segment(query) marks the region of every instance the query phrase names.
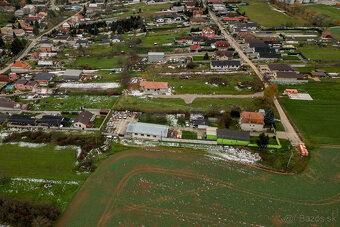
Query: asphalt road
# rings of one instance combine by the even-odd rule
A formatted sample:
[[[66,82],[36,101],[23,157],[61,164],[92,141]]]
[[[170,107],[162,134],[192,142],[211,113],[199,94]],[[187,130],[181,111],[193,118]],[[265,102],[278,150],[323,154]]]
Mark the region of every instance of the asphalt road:
[[[234,40],[230,34],[229,35],[220,21],[213,12],[209,10],[209,14],[210,16],[218,26],[221,31],[223,35],[234,49],[237,51],[240,57],[244,62],[250,66],[259,78],[264,84],[266,87],[267,85],[265,81],[264,82],[263,76],[257,67],[243,52],[236,41]],[[299,145],[297,144],[302,142],[302,141],[289,120],[281,105],[275,97],[274,102],[275,106],[277,109],[280,116],[281,122],[285,130],[286,136],[294,146]]]
[[[41,37],[50,33],[55,29],[62,25],[62,24],[68,20],[73,16],[78,13],[82,11],[78,11],[74,14],[73,14],[69,17],[58,24],[52,28],[41,34],[37,37],[32,40],[31,41],[31,42],[21,54],[19,57],[18,55],[17,58],[13,60],[15,61],[13,62],[18,61],[25,57],[31,50],[41,38]],[[2,74],[9,70],[13,64],[14,63],[10,63],[4,68],[0,70],[0,74]]]

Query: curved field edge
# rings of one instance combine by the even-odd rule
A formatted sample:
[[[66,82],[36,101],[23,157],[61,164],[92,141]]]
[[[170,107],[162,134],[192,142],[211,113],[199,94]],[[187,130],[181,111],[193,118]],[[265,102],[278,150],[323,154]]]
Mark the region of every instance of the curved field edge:
[[[167,225],[181,224],[185,225],[208,224],[219,224],[236,226],[253,225],[274,225],[286,223],[285,217],[291,215],[299,225],[307,225],[312,223],[301,222],[300,217],[331,216],[338,217],[338,211],[340,190],[339,159],[335,154],[340,152],[340,148],[321,148],[314,152],[310,164],[303,174],[288,176],[269,173],[249,167],[199,154],[185,153],[174,150],[173,152],[161,151],[144,151],[135,149],[118,153],[103,161],[94,174],[89,177],[73,199],[57,226],[99,226],[132,225]]]

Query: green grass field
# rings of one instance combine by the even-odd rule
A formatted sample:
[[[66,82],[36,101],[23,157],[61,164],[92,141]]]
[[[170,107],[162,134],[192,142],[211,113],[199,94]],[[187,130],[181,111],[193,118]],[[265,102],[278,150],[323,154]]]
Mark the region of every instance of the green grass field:
[[[196,140],[197,138],[197,133],[192,131],[182,131],[182,139],[191,139]]]
[[[340,40],[340,26],[335,27],[329,28],[330,31],[334,38],[337,38],[335,39]]]
[[[33,110],[54,110],[77,111],[81,111],[80,107],[82,106],[89,109],[106,109],[111,108],[117,99],[117,97],[113,97],[104,95],[70,95],[68,96],[52,96],[45,98],[41,99],[39,103],[32,105]]]
[[[66,147],[62,149],[58,149],[53,145],[44,145],[40,147],[31,148],[26,146],[20,146],[16,144],[0,144],[0,176],[6,175],[12,179],[10,182],[3,184],[0,183],[0,194],[20,199],[29,199],[35,202],[47,202],[54,203],[63,211],[65,210],[75,193],[88,175],[83,173],[79,174],[73,171],[76,161],[76,151],[74,148]],[[51,188],[44,188],[44,184],[49,180],[53,181]],[[13,178],[19,178],[18,180],[14,180]]]
[[[184,79],[179,76],[177,77],[175,76],[171,77],[169,76],[156,75],[152,76],[146,76],[145,78],[151,81],[168,82],[173,89],[173,94],[249,94],[254,93],[253,91],[246,89],[248,88],[240,89],[236,88],[237,82],[239,81],[243,83],[246,81],[250,81],[255,77],[248,75],[213,75],[193,76],[189,79]],[[211,77],[218,77],[227,80],[227,86],[217,86],[207,83]]]
[[[312,5],[305,7],[311,9],[314,11],[324,15],[333,19],[333,20],[337,20],[340,19],[340,9],[337,8],[333,6],[325,5]]]
[[[182,152],[175,148],[169,152],[165,150],[159,151],[131,150],[118,153],[102,162],[94,174],[90,176],[84,185],[76,195],[57,226],[114,226],[118,225],[141,226],[190,226],[194,225],[247,226],[285,226],[289,223],[295,226],[310,226],[312,222],[316,225],[320,223],[304,219],[310,217],[324,217],[322,225],[331,226],[339,226],[339,214],[338,209],[340,202],[338,197],[340,184],[339,177],[339,149],[323,148],[314,153],[310,165],[304,173],[294,176],[275,174],[232,162],[216,159],[211,156]]]
[[[339,132],[340,124],[340,117],[339,113],[340,105],[340,83],[309,83],[305,85],[300,85],[280,86],[280,91],[282,91],[286,88],[294,88],[299,90],[299,92],[308,92],[314,100],[312,101],[305,101],[291,100],[286,97],[280,99],[289,116],[310,144],[340,144],[340,130]]]
[[[22,147],[15,144],[2,144],[0,147],[0,164],[1,168],[0,170],[1,174],[6,174],[11,177],[34,178],[38,178],[60,180],[80,180],[85,178],[81,175],[77,175],[73,170],[76,160],[76,150],[71,148],[66,148],[58,151],[53,145],[46,145],[38,148]]]
[[[116,104],[114,108],[123,110],[126,109],[139,111],[144,112],[165,112],[169,113],[174,112],[180,112],[194,110],[199,110],[208,111],[212,109],[219,110],[230,111],[233,106],[239,106],[246,110],[253,111],[258,110],[261,106],[262,101],[258,98],[244,98],[240,99],[236,98],[230,98],[226,99],[220,98],[199,98],[195,99],[191,105],[186,105],[183,99],[161,98],[141,98],[130,96],[121,96]]]
[[[91,68],[96,68],[96,69],[100,68],[102,69],[117,68],[123,66],[119,63],[122,62],[123,62],[124,57],[122,56],[116,56],[112,57],[78,57],[75,62],[76,66],[81,66],[86,65]]]
[[[0,26],[4,26],[10,23],[10,20],[13,19],[14,15],[13,13],[5,12],[1,12],[0,17]]]
[[[298,17],[292,17],[280,12],[274,10],[272,6],[267,2],[263,0],[251,0],[253,1],[248,1],[249,5],[247,6],[242,6],[240,7],[240,11],[241,13],[245,12],[248,17],[253,21],[259,24],[260,25],[268,27],[278,27],[286,25],[301,26],[306,24],[307,22],[302,19]]]
[[[314,45],[305,45],[307,46],[299,47],[299,49],[304,56],[312,60],[317,61],[337,62],[339,62],[340,60],[340,50],[333,47],[327,46],[329,47],[321,47]]]

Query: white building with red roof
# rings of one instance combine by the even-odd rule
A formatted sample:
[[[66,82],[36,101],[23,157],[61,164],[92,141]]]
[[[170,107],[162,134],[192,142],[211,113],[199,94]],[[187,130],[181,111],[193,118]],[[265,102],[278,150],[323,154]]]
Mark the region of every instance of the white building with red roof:
[[[140,83],[140,87],[144,93],[145,94],[165,94],[169,92],[168,82],[155,82],[145,81],[141,81]]]

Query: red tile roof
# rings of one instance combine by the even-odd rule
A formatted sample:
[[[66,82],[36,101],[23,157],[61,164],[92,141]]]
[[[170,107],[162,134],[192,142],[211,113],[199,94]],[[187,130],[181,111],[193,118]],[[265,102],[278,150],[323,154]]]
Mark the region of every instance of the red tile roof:
[[[141,81],[140,84],[140,86],[145,88],[146,89],[168,89],[168,82],[153,82],[145,81]]]
[[[264,125],[264,117],[261,113],[257,112],[242,112],[241,115],[242,120],[240,121],[243,123],[260,124]]]
[[[23,61],[17,61],[11,66],[15,68],[19,68],[28,69],[32,67],[27,63],[28,62]]]
[[[199,45],[191,45],[190,48],[190,50],[196,50],[201,49],[201,46]]]

